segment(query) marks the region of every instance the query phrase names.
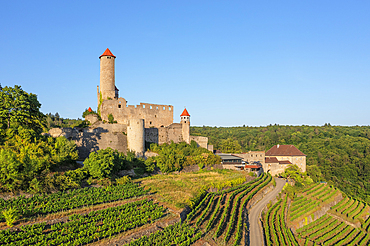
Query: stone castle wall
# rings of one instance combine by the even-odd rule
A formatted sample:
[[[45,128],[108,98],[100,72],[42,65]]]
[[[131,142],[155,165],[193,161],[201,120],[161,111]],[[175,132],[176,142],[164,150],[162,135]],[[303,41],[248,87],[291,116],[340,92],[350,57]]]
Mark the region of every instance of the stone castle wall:
[[[208,137],[196,136],[190,136],[190,141],[192,141],[192,140],[196,142],[197,142],[198,146],[202,147],[203,148],[208,149]]]
[[[101,116],[102,120],[108,121],[108,115],[112,114],[115,120],[120,124],[124,124],[128,125],[129,119],[144,119],[145,123],[145,128],[155,127],[157,128],[167,126],[173,123],[173,106],[169,105],[162,105],[154,104],[140,103],[140,105],[127,105],[127,101],[123,98],[117,98],[119,99],[105,100],[103,101],[101,107]]]
[[[172,141],[175,143],[178,143],[183,141],[182,134],[182,125],[179,123],[172,123],[172,124],[166,127],[162,127],[158,128],[158,144],[169,143]]]
[[[126,134],[127,130],[126,126],[117,124],[100,124],[94,128],[88,128],[79,130],[70,128],[54,128],[49,130],[48,134],[53,137],[57,137],[62,136],[67,138],[67,139],[75,141],[79,155],[79,159],[84,159],[88,157],[91,152],[95,152],[101,149],[105,149],[109,147],[116,150],[120,152],[127,153],[127,138]]]

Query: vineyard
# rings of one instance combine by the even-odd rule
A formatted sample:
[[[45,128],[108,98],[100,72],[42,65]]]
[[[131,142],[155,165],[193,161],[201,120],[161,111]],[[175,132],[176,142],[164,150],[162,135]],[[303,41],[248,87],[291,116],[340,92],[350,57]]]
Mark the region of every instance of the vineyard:
[[[82,207],[111,202],[141,196],[147,193],[143,188],[133,183],[129,183],[124,185],[111,186],[98,188],[95,187],[72,190],[68,192],[58,192],[48,195],[38,195],[28,198],[21,196],[15,199],[6,200],[0,199],[0,211],[1,211],[10,207],[17,208],[20,215],[24,218],[36,215],[41,215],[74,209]],[[0,222],[4,220],[3,214],[0,214]]]
[[[307,187],[295,196],[293,200],[290,200],[287,195],[283,194],[280,199],[268,209],[262,219],[266,245],[310,245],[368,245],[370,242],[370,228],[369,205],[361,201],[347,197],[345,197],[331,207],[331,205],[336,197],[341,197],[341,192],[324,184],[317,183]],[[322,217],[315,218],[317,212],[327,205],[330,207]],[[295,230],[294,229],[299,221],[304,221],[304,225]]]
[[[212,194],[208,194],[188,216],[187,221],[190,225],[194,225],[203,232],[203,237],[216,241],[218,245],[237,245],[244,244],[245,236],[245,232],[248,228],[245,227],[246,221],[245,215],[246,206],[253,196],[264,187],[271,182],[272,178],[270,175],[265,174],[251,182],[226,190]]]
[[[256,193],[271,182],[272,178],[269,174],[265,174],[248,182],[240,183],[240,175],[230,174],[236,181],[235,185],[217,192],[207,192],[201,197],[183,222],[177,222],[173,219],[178,215],[156,201],[155,195],[137,184],[113,185],[106,187],[93,187],[73,190],[46,195],[36,195],[29,197],[21,196],[8,200],[0,199],[0,210],[16,209],[19,216],[14,228],[6,228],[5,223],[6,219],[1,213],[0,222],[5,229],[0,230],[0,245],[86,245],[91,244],[98,245],[110,242],[119,242],[128,246],[141,245],[192,245],[200,239],[216,241],[217,245],[244,245],[247,236],[246,219],[246,211],[248,203]],[[163,228],[155,226],[157,221],[174,221],[169,224],[163,223]],[[157,228],[144,236],[140,234],[141,229],[145,232],[146,228]],[[48,216],[58,219],[47,220]],[[124,237],[130,236],[128,242]],[[130,237],[137,232],[137,236]]]
[[[245,211],[248,203],[255,194],[271,182],[272,178],[269,174],[265,174],[254,180],[248,183],[237,186],[229,189],[214,193],[208,193],[192,211],[188,215],[186,221],[180,226],[179,224],[167,228],[162,232],[153,233],[149,237],[145,236],[130,243],[129,246],[140,245],[189,245],[201,238],[207,241],[213,241],[218,245],[245,245],[246,235],[247,230],[246,225]],[[175,235],[183,235],[177,240]],[[163,243],[166,238],[172,238]],[[179,233],[180,230],[186,230],[182,233]],[[157,237],[163,238],[163,240],[158,240]]]

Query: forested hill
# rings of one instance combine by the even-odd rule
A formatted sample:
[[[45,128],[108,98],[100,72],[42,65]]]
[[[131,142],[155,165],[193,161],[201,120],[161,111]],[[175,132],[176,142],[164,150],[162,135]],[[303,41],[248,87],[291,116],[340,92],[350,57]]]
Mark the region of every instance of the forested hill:
[[[243,152],[251,150],[267,150],[276,144],[293,144],[304,153],[307,155],[307,170],[311,177],[316,181],[324,180],[333,185],[339,188],[350,196],[357,197],[367,202],[370,202],[370,126],[332,126],[328,123],[323,126],[289,126],[271,125],[263,127],[191,127],[191,135],[209,137],[209,144],[214,144],[214,149],[218,149],[228,153]]]

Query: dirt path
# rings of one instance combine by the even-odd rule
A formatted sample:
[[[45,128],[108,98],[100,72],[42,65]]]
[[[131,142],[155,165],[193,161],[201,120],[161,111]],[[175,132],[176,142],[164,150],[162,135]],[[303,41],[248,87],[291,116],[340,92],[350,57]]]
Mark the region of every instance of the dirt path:
[[[275,198],[282,189],[285,184],[286,181],[283,179],[275,178],[276,182],[276,187],[270,192],[260,201],[250,210],[249,217],[249,245],[254,246],[260,246],[265,245],[264,240],[262,234],[262,226],[260,221],[261,215],[261,213],[263,209],[269,202]]]

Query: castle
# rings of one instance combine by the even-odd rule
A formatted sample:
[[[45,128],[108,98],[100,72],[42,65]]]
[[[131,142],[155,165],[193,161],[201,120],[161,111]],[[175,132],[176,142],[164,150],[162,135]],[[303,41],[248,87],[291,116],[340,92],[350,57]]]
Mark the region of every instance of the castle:
[[[100,61],[100,85],[97,89],[98,112],[102,120],[98,121],[98,116],[93,114],[88,115],[84,118],[89,121],[91,125],[88,129],[55,128],[50,130],[48,133],[54,137],[63,136],[76,142],[80,157],[82,159],[86,158],[90,152],[109,147],[125,153],[129,150],[135,151],[138,156],[144,156],[146,147],[151,143],[161,144],[175,142],[173,143],[185,142],[189,144],[193,140],[201,147],[206,148],[213,152],[213,146],[208,144],[208,138],[200,136],[190,136],[190,115],[185,107],[180,117],[180,123],[173,123],[173,113],[174,109],[172,105],[163,105],[147,103],[141,103],[138,105],[127,105],[127,101],[123,98],[119,96],[119,91],[115,83],[115,62],[116,56],[107,48],[103,54],[99,57]],[[112,124],[107,123],[112,115],[116,123]]]

